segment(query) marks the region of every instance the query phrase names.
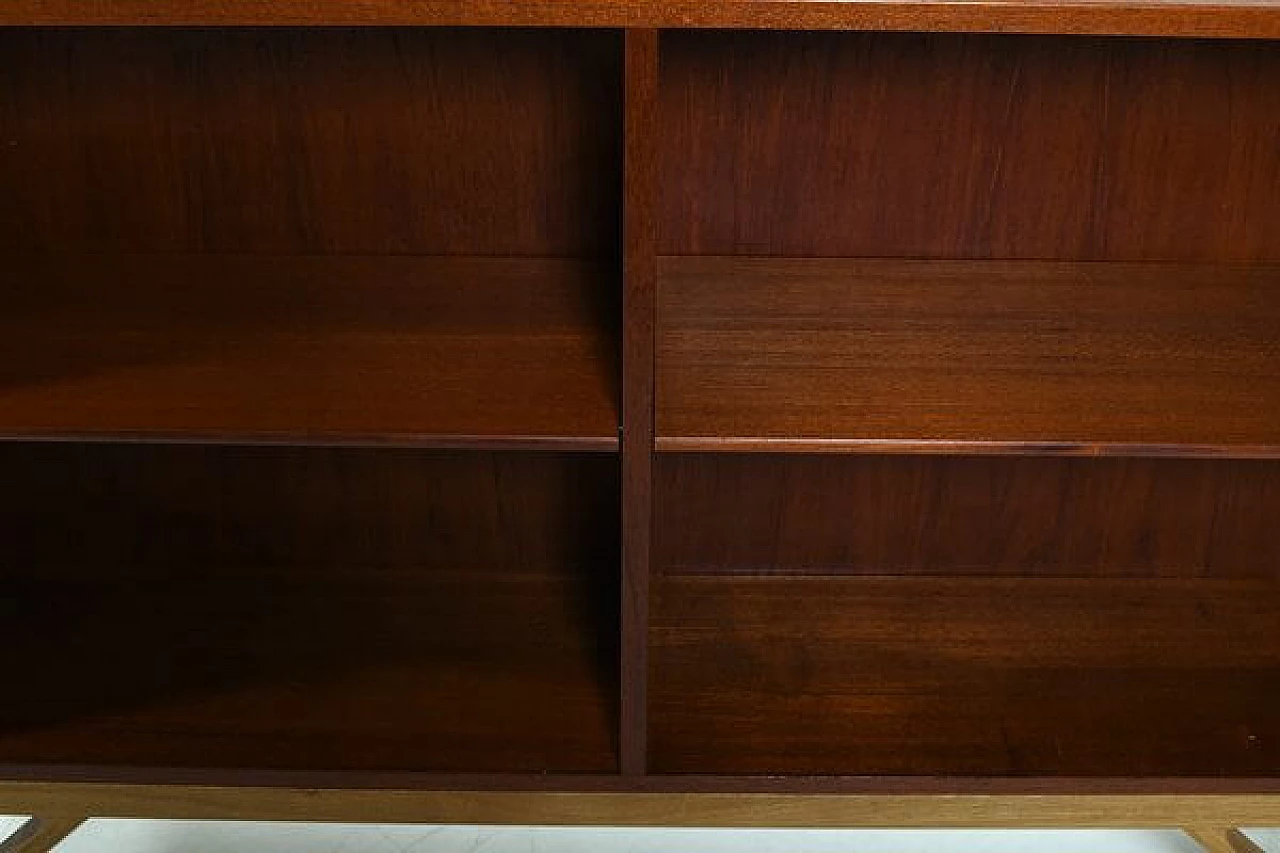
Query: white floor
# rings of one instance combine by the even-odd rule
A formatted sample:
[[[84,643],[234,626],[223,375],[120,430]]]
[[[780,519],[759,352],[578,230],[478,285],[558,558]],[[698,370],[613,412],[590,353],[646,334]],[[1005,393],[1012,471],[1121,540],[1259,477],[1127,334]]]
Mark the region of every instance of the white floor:
[[[519,827],[335,825],[218,822],[92,820],[56,849],[58,853],[337,853],[690,853],[983,853],[1198,853],[1199,848],[1180,833],[1133,831],[918,831],[611,829]],[[1251,836],[1269,851],[1280,853],[1280,830],[1250,831]],[[0,837],[17,828],[22,819],[0,817]]]

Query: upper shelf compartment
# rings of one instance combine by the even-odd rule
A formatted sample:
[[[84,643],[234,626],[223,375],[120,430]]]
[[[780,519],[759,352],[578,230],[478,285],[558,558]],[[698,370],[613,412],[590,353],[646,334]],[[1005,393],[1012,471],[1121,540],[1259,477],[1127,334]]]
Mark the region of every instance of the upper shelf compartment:
[[[618,239],[620,83],[617,33],[501,30],[0,29],[0,330],[0,437],[252,442],[539,446],[609,449],[617,445],[618,281],[610,266]]]
[[[659,448],[968,453],[1280,455],[1280,138],[1280,53],[1266,43],[933,34],[684,32],[664,36],[661,237],[657,431]]]
[[[1280,267],[970,261],[884,261],[815,259],[664,258],[660,280],[657,428],[659,449],[1096,454],[1101,453],[1280,456]]]

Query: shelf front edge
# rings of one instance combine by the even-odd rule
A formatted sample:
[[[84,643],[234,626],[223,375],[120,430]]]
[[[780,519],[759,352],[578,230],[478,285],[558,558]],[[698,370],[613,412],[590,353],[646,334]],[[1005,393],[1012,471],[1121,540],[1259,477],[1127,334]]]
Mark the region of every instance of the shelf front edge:
[[[1155,444],[1055,441],[1015,441],[827,438],[663,436],[656,440],[656,451],[670,453],[743,453],[810,454],[1021,456],[1070,457],[1265,459],[1280,459],[1280,445]]]

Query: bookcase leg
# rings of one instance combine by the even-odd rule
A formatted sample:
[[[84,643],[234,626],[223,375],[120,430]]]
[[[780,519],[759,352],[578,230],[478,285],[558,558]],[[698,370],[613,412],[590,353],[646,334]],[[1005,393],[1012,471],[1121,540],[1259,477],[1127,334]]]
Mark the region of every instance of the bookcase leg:
[[[47,853],[76,830],[85,822],[85,818],[48,818],[32,817],[8,838],[0,842],[0,853]]]
[[[1264,853],[1263,849],[1252,841],[1239,830],[1234,828],[1199,827],[1195,828],[1183,828],[1188,835],[1209,853]]]

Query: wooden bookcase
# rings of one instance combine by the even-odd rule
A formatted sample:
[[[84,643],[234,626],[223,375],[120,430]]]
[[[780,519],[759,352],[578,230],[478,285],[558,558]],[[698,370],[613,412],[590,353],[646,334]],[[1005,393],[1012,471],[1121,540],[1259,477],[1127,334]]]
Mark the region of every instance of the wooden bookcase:
[[[85,816],[797,825],[1186,826],[1222,850],[1229,826],[1280,823],[1280,6],[1264,3],[715,0],[711,2],[11,0],[0,9],[0,613],[10,681],[0,705],[0,810],[40,814],[51,831],[28,833],[34,850]]]

